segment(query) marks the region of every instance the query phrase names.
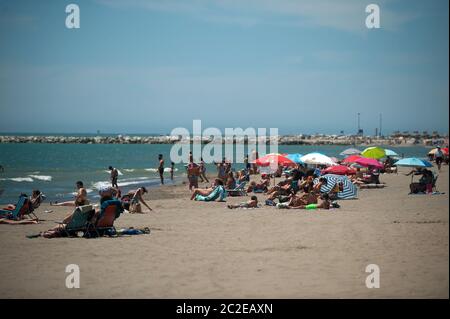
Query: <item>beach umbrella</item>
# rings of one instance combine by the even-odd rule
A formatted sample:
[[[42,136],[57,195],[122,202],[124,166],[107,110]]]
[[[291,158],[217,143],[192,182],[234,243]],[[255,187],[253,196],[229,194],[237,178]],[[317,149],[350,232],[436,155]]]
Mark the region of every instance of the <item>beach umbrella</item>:
[[[387,156],[396,157],[394,156],[399,156],[399,154],[398,154],[394,151],[389,149],[385,149],[385,155]]]
[[[330,157],[333,162],[336,163],[340,160],[339,159],[335,157]]]
[[[355,174],[356,172],[357,171],[347,166],[341,165],[337,165],[335,166],[331,166],[323,170],[322,171],[322,175],[329,174],[342,175],[346,175]]]
[[[295,163],[300,164],[304,164],[304,163],[301,159],[301,157],[304,155],[297,153],[293,153],[295,154],[287,154],[286,157]]]
[[[363,158],[361,156],[357,155],[352,155],[350,156],[349,156],[342,161],[342,163],[355,163],[357,159]]]
[[[384,167],[381,163],[374,159],[370,158],[361,158],[356,160],[356,163],[361,165],[365,167],[373,166],[374,167],[380,169],[384,168]]]
[[[409,167],[432,167],[433,165],[429,162],[425,160],[417,158],[404,158],[394,163],[394,165],[398,166]]]
[[[256,165],[266,167],[264,166],[278,167],[278,165],[287,166],[295,166],[295,162],[294,162],[288,158],[280,154],[274,153],[270,153],[260,158],[255,161]]]
[[[314,152],[315,153],[311,153],[304,155],[301,159],[302,161],[307,164],[318,165],[326,165],[328,166],[337,165],[337,164],[333,162],[331,158],[325,155],[320,153]]]
[[[361,151],[355,148],[349,148],[345,150],[340,153],[341,156],[344,156],[357,155],[361,154]]]
[[[361,155],[366,158],[377,159],[378,159],[382,158],[386,156],[385,150],[383,148],[377,147],[369,147],[367,148],[361,152]]]
[[[448,148],[441,148],[442,153],[446,155],[449,155],[449,151]],[[429,155],[433,155],[437,152],[437,148],[432,149],[430,152],[428,152]]]
[[[321,186],[321,192],[326,193],[330,192],[335,186],[337,183],[342,182],[343,186],[343,191],[337,193],[337,199],[352,199],[357,197],[357,187],[349,180],[347,176],[342,175],[328,174],[325,175],[321,176],[327,179],[327,184]],[[312,182],[316,185],[319,181],[319,178],[317,178]]]

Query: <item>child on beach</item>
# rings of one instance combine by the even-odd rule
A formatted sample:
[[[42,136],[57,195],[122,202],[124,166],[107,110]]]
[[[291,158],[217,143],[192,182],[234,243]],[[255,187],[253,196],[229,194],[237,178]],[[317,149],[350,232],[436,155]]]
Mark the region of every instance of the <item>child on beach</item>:
[[[258,201],[257,197],[253,195],[249,201],[245,202],[235,205],[228,205],[226,206],[230,209],[243,208],[257,208],[258,206]]]

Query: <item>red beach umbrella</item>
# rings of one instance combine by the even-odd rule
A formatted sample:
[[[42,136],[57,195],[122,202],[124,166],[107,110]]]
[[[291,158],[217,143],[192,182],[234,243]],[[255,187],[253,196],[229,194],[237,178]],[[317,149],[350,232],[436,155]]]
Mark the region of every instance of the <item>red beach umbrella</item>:
[[[349,156],[342,161],[342,163],[356,163],[356,160],[363,158],[362,157],[358,155],[352,155],[350,156]]]
[[[349,175],[357,173],[355,172],[357,171],[347,166],[342,165],[339,165],[335,166],[331,166],[321,171],[323,175],[327,174],[344,175]]]
[[[264,156],[260,158],[255,161],[256,165],[261,166],[277,165],[279,164],[283,166],[294,166],[297,164],[288,158],[280,154],[271,153]]]

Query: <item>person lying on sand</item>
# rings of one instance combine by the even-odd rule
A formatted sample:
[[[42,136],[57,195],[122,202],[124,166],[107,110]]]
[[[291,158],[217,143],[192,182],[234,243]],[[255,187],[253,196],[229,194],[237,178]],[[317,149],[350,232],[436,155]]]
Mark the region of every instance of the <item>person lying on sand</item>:
[[[57,202],[53,203],[50,203],[50,205],[57,206],[75,206],[75,207],[87,205],[89,204],[89,200],[87,198],[87,193],[86,189],[85,189],[82,181],[78,181],[76,182],[77,192],[74,201],[70,201],[58,203]]]
[[[253,195],[249,201],[245,202],[235,205],[228,205],[226,206],[230,209],[243,208],[257,208],[258,206],[258,201],[257,197]]]
[[[304,206],[312,204],[317,204],[319,196],[317,192],[311,191],[312,192],[301,194],[303,195],[295,194],[291,194],[287,203],[286,202],[280,203],[275,206],[278,208],[297,208],[301,206]]]
[[[205,196],[205,197],[210,195],[214,190],[217,186],[222,185],[223,187],[223,183],[221,179],[216,178],[213,184],[208,188],[195,188],[192,193],[190,199],[193,200],[194,200],[197,195]]]
[[[317,204],[313,203],[307,205],[291,206],[284,207],[282,208],[293,209],[304,209],[308,210],[323,209],[330,209],[331,203],[329,197],[329,195],[325,193],[320,196],[321,200],[320,203]]]

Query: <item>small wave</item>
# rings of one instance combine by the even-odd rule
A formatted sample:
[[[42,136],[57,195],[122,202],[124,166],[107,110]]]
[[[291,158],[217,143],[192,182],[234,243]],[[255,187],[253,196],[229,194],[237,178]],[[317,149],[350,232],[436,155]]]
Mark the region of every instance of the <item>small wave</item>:
[[[33,182],[33,179],[30,177],[17,177],[13,178],[1,178],[0,180],[5,180],[3,181],[10,180],[16,182]]]
[[[123,180],[119,180],[118,185],[119,187],[123,187],[133,185],[152,182],[152,180],[147,177],[138,177],[136,178],[131,178]],[[92,187],[97,190],[98,190],[102,188],[111,186],[111,182],[109,181],[99,181],[94,183],[93,182]]]
[[[124,169],[124,171],[129,172],[133,172],[136,170],[134,169]]]
[[[153,172],[157,173],[155,172],[158,172],[158,169],[154,168],[148,168],[146,169],[144,170],[146,171]],[[166,167],[165,169],[164,167],[164,172],[165,172],[169,173],[171,169],[170,167]],[[174,172],[177,171],[179,170],[176,168],[174,168]]]
[[[119,169],[117,169],[119,177],[120,176],[124,175],[123,174]],[[111,171],[107,170],[104,171],[107,173],[111,173]]]
[[[38,175],[29,175],[29,177],[39,180],[46,181],[50,181],[52,180],[52,176]]]

